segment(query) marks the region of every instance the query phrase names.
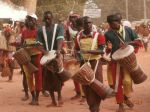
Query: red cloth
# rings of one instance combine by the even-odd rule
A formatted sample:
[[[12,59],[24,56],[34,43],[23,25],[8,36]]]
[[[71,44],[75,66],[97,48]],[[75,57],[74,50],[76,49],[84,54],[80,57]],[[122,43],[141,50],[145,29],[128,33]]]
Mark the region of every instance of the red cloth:
[[[39,70],[34,73],[35,81],[35,90],[40,91],[42,90],[42,67],[40,63],[40,60],[42,56],[42,54],[38,54],[38,56],[37,54],[33,63],[38,69]],[[32,77],[33,79],[33,74]]]
[[[137,53],[138,53],[139,48],[143,47],[143,45],[141,41],[142,40],[133,40],[135,41],[131,42],[130,46],[131,44],[134,48],[134,52]]]
[[[80,93],[79,94],[81,93],[80,88],[80,87],[79,83],[74,80],[73,80],[75,88],[76,93]]]
[[[118,89],[116,95],[116,99],[117,103],[122,103],[124,100],[123,90],[122,86],[123,86],[122,82],[123,78],[123,71],[124,70],[120,69],[119,80]],[[108,64],[110,64],[112,73],[113,85],[111,86],[115,87],[116,77],[116,73],[117,63],[112,61]]]
[[[33,39],[37,38],[37,29],[29,30],[30,29],[26,29],[22,31],[22,38],[25,39],[32,39],[33,37]]]
[[[6,27],[4,30],[4,32],[10,32],[8,33],[12,32],[12,31],[11,27]]]

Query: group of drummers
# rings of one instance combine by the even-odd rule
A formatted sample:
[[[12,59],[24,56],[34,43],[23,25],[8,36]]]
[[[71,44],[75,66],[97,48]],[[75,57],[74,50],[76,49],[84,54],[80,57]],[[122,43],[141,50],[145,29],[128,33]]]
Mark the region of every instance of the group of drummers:
[[[139,84],[145,81],[147,77],[138,64],[136,58],[135,53],[138,53],[138,49],[142,47],[142,43],[135,32],[130,28],[122,24],[122,17],[120,13],[118,13],[107,16],[107,21],[110,27],[104,32],[97,30],[96,26],[92,22],[91,18],[86,16],[82,17],[75,13],[70,13],[68,20],[65,25],[61,23],[58,24],[54,23],[54,19],[53,15],[51,11],[45,11],[43,17],[44,25],[37,28],[37,16],[34,14],[28,14],[26,17],[24,22],[20,22],[20,41],[16,41],[13,45],[17,45],[17,50],[13,53],[13,57],[19,64],[22,70],[23,76],[23,85],[25,93],[24,101],[29,99],[28,87],[29,88],[32,98],[30,105],[39,105],[39,95],[41,91],[46,95],[47,90],[51,96],[52,102],[50,106],[61,106],[63,103],[61,94],[61,90],[64,82],[70,79],[73,79],[75,87],[76,95],[70,99],[75,99],[79,97],[86,99],[90,112],[99,112],[100,105],[101,101],[109,97],[116,97],[117,104],[119,105],[118,112],[125,112],[124,105],[125,103],[129,108],[133,108],[134,106],[130,99],[130,94],[133,90],[132,85],[134,81],[135,84]],[[70,49],[68,52],[72,54],[80,64],[80,69],[74,74],[69,73],[63,65],[65,63],[63,59],[66,52],[67,54],[66,48]],[[103,73],[102,66],[105,62],[107,65],[107,76],[109,85],[107,86],[103,84]],[[54,93],[56,90],[58,93],[58,99],[56,99]],[[66,44],[65,41],[72,41],[72,44]],[[110,55],[109,60],[104,56]],[[25,23],[24,26],[21,24]]]

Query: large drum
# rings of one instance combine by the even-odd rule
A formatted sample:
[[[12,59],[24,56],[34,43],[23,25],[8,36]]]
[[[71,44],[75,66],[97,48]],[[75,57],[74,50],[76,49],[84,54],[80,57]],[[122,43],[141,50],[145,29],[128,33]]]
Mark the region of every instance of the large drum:
[[[3,33],[3,32],[0,31],[0,50],[8,50],[7,42],[5,37]]]
[[[28,53],[24,48],[19,49],[18,52],[17,50],[13,56],[17,61],[20,65],[26,65],[28,69],[30,72],[31,73],[32,73],[38,70],[37,67],[34,66],[31,62],[31,58]]]
[[[16,51],[16,47],[9,44],[17,42],[16,41],[16,39],[14,33],[12,33],[8,41],[9,46],[8,44],[8,50],[14,52],[12,51]]]
[[[126,68],[130,73],[132,79],[135,84],[138,84],[144,82],[147,78],[147,76],[139,66],[137,63],[136,56],[134,52],[134,50],[133,46],[129,45],[124,48],[121,48],[116,51],[112,56],[113,60],[114,60],[120,63],[120,65]]]
[[[50,62],[50,61],[56,57],[56,52],[57,51],[53,50],[51,51],[50,51],[41,58],[40,63],[41,65],[45,65]]]
[[[24,65],[31,61],[31,60],[30,56],[29,56],[27,51],[23,48],[22,48],[18,50],[17,50],[13,56],[18,62],[19,64]]]
[[[55,73],[57,73],[57,74],[60,78],[62,82],[64,82],[68,80],[72,77],[72,75],[69,71],[65,69],[63,63],[62,57],[60,54],[60,56],[53,59],[46,64],[47,69]]]
[[[111,87],[105,85],[101,82],[95,78],[95,76],[94,72],[91,68],[91,67],[90,63],[84,63],[86,64],[82,65],[80,69],[72,78],[76,81],[82,84],[83,85],[88,85],[100,96],[101,96],[102,99],[105,99],[107,97],[116,95],[114,93],[114,90],[110,88]]]

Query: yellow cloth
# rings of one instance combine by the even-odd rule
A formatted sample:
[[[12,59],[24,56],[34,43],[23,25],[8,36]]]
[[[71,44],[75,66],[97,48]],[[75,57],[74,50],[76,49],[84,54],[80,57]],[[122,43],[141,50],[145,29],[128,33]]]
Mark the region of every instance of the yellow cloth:
[[[42,52],[35,47],[26,47],[26,49],[28,52],[30,56],[40,54]],[[27,45],[31,45],[36,43],[36,41],[33,37],[33,39],[25,39],[25,44]]]
[[[120,27],[118,31],[118,34],[119,32],[122,37],[123,27],[121,24]]]
[[[124,95],[129,96],[130,96],[130,93],[133,92],[132,84],[132,80],[130,74],[127,70],[127,69],[124,68],[123,71],[123,81],[122,79],[123,89]],[[109,85],[114,85],[113,82],[113,80],[111,67],[108,63],[107,70],[107,77]]]
[[[81,96],[85,96],[83,89],[81,84],[79,84]]]
[[[92,44],[93,42],[93,38],[90,38],[86,37],[88,38],[84,38],[80,40],[80,50],[82,51],[83,50],[84,51],[91,50],[91,49]],[[96,59],[96,60],[100,58],[100,55],[84,54],[82,54],[83,58],[86,60],[88,60],[90,57],[90,60]],[[98,50],[98,45],[96,40],[96,43],[94,47],[94,49],[92,49],[92,50]]]
[[[27,67],[25,66],[27,65],[23,65],[23,69],[25,73],[27,80],[28,86],[30,90],[30,91],[34,91],[35,89],[35,85],[34,87],[35,84],[34,83],[33,74],[30,74],[30,73]]]
[[[130,96],[130,93],[133,92],[132,84],[132,80],[130,74],[127,70],[128,69],[123,69],[124,71],[123,70],[124,73],[123,78],[124,76],[123,80],[122,84],[123,82],[123,87],[124,95],[129,96]]]
[[[113,83],[112,72],[111,67],[108,63],[107,68],[107,78],[109,85],[113,85]]]

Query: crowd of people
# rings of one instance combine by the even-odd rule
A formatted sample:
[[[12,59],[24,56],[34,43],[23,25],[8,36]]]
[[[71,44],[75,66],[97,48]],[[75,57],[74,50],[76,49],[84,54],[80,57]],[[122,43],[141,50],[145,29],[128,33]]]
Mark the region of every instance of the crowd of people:
[[[109,86],[113,91],[109,94],[106,95],[106,98],[115,96],[117,104],[119,105],[118,112],[124,112],[124,104],[126,104],[129,108],[133,108],[134,106],[130,99],[130,94],[133,90],[132,85],[132,78],[129,71],[123,66],[119,65],[117,61],[112,58],[112,56],[118,49],[127,47],[125,46],[131,43],[134,48],[134,52],[138,54],[138,49],[144,45],[146,52],[148,47],[149,37],[149,30],[144,34],[140,32],[140,27],[133,30],[130,25],[122,21],[122,17],[120,13],[118,13],[107,16],[107,23],[104,23],[102,29],[93,24],[92,19],[87,16],[83,17],[76,13],[70,13],[67,21],[58,23],[54,23],[54,19],[53,15],[51,11],[46,11],[43,15],[43,21],[44,25],[42,26],[37,25],[38,17],[34,14],[28,14],[24,20],[18,20],[15,24],[12,29],[11,25],[5,26],[0,36],[0,40],[2,43],[0,49],[0,62],[2,74],[5,76],[9,76],[9,81],[12,81],[13,71],[17,65],[16,60],[17,60],[21,69],[23,76],[22,82],[25,95],[21,100],[26,101],[29,99],[29,92],[32,98],[29,104],[32,105],[39,105],[39,96],[40,92],[47,97],[50,95],[52,102],[49,106],[63,106],[62,93],[62,89],[65,81],[63,80],[65,76],[60,76],[65,68],[61,68],[65,62],[64,63],[63,59],[66,55],[64,54],[70,54],[71,57],[75,58],[81,67],[88,62],[94,72],[94,79],[98,80],[99,84],[103,82],[103,70],[102,68],[103,64],[107,64],[107,75]],[[87,102],[90,112],[99,112],[100,104],[104,98],[98,94],[92,89],[90,84],[85,85],[73,79],[75,90],[75,96],[71,97],[71,100],[81,99],[82,104],[83,103]],[[110,55],[109,61],[105,57],[105,55]],[[55,97],[55,92],[57,92],[57,97]],[[70,73],[64,72],[65,75]],[[142,42],[141,40],[139,37],[142,37]],[[55,57],[52,60],[51,57]],[[143,28],[147,26],[143,26]]]

